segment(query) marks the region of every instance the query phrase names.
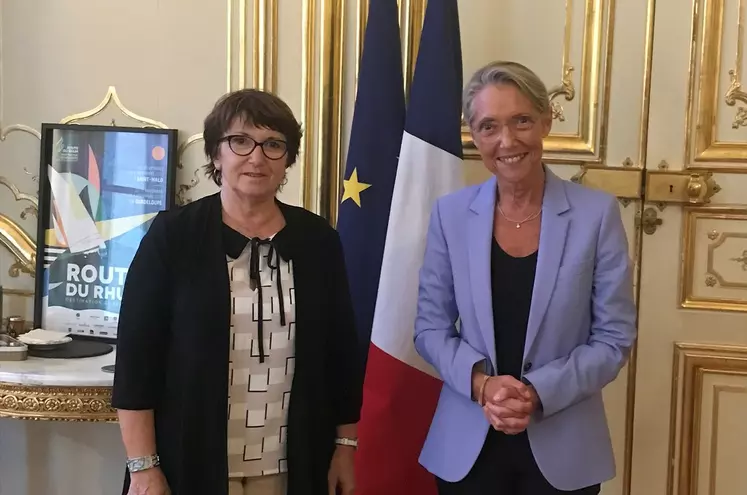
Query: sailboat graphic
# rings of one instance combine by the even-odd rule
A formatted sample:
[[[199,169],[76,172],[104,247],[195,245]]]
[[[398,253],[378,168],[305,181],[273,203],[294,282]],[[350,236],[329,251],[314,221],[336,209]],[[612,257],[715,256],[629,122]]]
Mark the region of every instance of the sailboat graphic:
[[[105,246],[104,240],[98,230],[96,224],[81,199],[73,184],[50,165],[48,169],[48,174],[51,191],[54,198],[54,226],[58,238],[64,241],[71,253],[83,253],[98,250],[101,246]]]

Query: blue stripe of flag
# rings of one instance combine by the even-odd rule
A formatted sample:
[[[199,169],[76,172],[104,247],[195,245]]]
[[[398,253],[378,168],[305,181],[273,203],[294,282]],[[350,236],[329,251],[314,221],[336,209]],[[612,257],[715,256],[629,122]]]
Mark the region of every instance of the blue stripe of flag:
[[[393,190],[405,119],[405,102],[397,0],[370,0],[362,56],[358,77],[358,86],[344,178],[348,182],[356,171],[359,182],[370,185],[360,195],[360,206],[351,199],[345,199],[339,207],[337,228],[343,244],[351,292],[364,360],[368,351]]]
[[[456,0],[428,0],[416,66],[410,91],[405,130],[410,134],[462,159],[461,126],[461,108],[463,73],[458,7]]]

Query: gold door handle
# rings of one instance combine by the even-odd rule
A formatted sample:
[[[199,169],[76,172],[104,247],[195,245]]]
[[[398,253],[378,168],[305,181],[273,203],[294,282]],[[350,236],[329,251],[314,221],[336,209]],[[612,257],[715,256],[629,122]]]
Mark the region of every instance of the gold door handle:
[[[646,176],[645,201],[665,204],[670,203],[675,203],[697,205],[708,204],[713,196],[722,189],[714,180],[711,172],[700,173],[683,171],[683,172],[661,170],[663,171],[649,171]]]
[[[695,204],[702,204],[709,203],[711,197],[721,190],[721,188],[715,181],[712,176],[712,173],[709,172],[705,174],[691,174],[687,186],[687,192],[690,199],[690,203]]]
[[[643,230],[645,234],[650,235],[654,234],[659,226],[663,223],[662,219],[658,218],[658,214],[656,209],[649,207],[644,210],[640,218],[640,223]]]

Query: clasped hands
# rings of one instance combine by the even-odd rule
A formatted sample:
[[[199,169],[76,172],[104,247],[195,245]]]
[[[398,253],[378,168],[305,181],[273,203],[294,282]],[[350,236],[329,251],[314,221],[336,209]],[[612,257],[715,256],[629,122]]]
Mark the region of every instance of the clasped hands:
[[[525,384],[509,375],[491,376],[486,379],[484,374],[480,373],[473,381],[473,389],[476,389],[474,396],[482,406],[484,414],[495,430],[501,431],[507,434],[514,435],[523,432],[528,426],[531,416],[538,407],[539,399],[534,388]]]

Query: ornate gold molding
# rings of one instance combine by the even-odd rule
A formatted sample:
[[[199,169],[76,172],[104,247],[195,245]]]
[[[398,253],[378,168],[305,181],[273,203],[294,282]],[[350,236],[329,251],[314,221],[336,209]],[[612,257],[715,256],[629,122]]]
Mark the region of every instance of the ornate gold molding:
[[[707,275],[712,276],[717,282],[719,286],[726,288],[736,288],[743,289],[747,288],[747,283],[736,282],[728,281],[716,268],[714,263],[715,259],[715,251],[725,243],[729,239],[742,239],[747,240],[747,232],[727,232],[721,234],[717,240],[708,246],[707,271]],[[745,250],[742,257],[730,258],[730,261],[734,261],[742,264],[742,269],[747,271],[747,250]]]
[[[36,216],[38,213],[38,198],[33,195],[21,192],[18,187],[5,177],[0,176],[0,185],[2,185],[9,189],[14,196],[15,200],[20,202],[23,201],[31,203],[31,205],[25,208],[21,213],[21,218],[24,219],[30,214]]]
[[[565,121],[565,115],[563,105],[554,100],[559,96],[564,95],[566,101],[572,101],[575,96],[575,87],[572,78],[572,74],[574,67],[568,64],[564,63],[564,69],[561,84],[549,91],[549,95],[551,106],[552,118],[562,122]]]
[[[733,207],[708,206],[704,207],[684,207],[684,230],[683,253],[681,259],[681,271],[682,275],[680,290],[680,304],[681,308],[726,311],[747,312],[747,297],[741,300],[732,298],[706,297],[696,296],[693,292],[695,275],[698,222],[705,220],[724,220],[747,223],[747,208],[741,207]],[[718,285],[727,288],[747,288],[747,284],[727,281],[714,267],[714,250],[729,238],[747,238],[747,234],[742,232],[720,233],[716,232],[716,238],[707,248],[706,259],[705,282],[706,286],[712,288]],[[710,230],[706,234],[710,239],[714,234]]]
[[[725,103],[730,106],[735,106],[738,101],[747,104],[747,93],[741,90],[742,60],[743,52],[744,32],[743,19],[744,9],[743,0],[738,0],[737,7],[737,42],[735,63],[735,67],[729,71],[730,81],[730,85],[725,96]],[[737,129],[742,126],[747,126],[747,108],[739,106],[731,127]]]
[[[3,286],[2,291],[3,295],[14,296],[25,297],[30,298],[34,297],[35,293],[33,290],[19,289],[12,289],[4,287]]]
[[[642,168],[646,168],[648,145],[650,102],[652,74],[655,21],[656,4],[656,0],[647,0],[646,29],[644,55],[643,86],[639,127],[638,161],[637,166]],[[609,108],[605,108],[605,122],[609,115]],[[627,488],[626,494],[629,494],[629,479],[628,477]],[[606,126],[603,135],[607,135]],[[610,78],[606,79],[609,83]]]
[[[342,177],[342,138],[343,88],[343,50],[345,30],[345,6],[343,0],[321,0],[321,40],[319,64],[319,74],[317,99],[318,103],[316,161],[317,189],[316,211],[329,220],[333,225],[336,224],[340,189]]]
[[[39,131],[29,126],[20,124],[10,125],[2,128],[2,123],[0,120],[0,141],[4,141],[7,137],[9,135],[14,132],[23,132],[31,135],[37,138],[37,139],[41,139],[41,135]]]
[[[722,74],[722,41],[724,37],[724,20],[729,18],[725,13],[726,0],[698,0],[693,2],[692,19],[693,40],[700,38],[700,44],[692,43],[690,55],[690,67],[686,121],[685,166],[689,168],[702,168],[706,162],[709,168],[715,170],[727,170],[733,172],[747,172],[747,142],[727,141],[718,141],[717,125],[720,78]],[[747,103],[747,95],[741,88],[743,41],[743,0],[739,0],[737,20],[738,26],[736,56],[733,68],[729,69],[730,84],[723,98],[728,106],[736,106],[737,102]],[[747,109],[739,106],[732,127],[738,128],[743,120],[747,123]],[[699,71],[694,69],[699,54]],[[703,32],[698,36],[701,26]]]
[[[403,71],[405,95],[408,95],[414,73],[420,42],[421,33],[425,15],[427,0],[399,0],[400,28],[402,41],[403,59]]]
[[[183,183],[178,185],[175,195],[176,195],[176,203],[179,205],[184,205],[192,201],[187,196],[188,192],[200,183],[199,173],[202,167],[197,167],[192,175],[194,176],[189,183]],[[183,159],[186,149],[198,142],[204,140],[202,132],[191,136],[180,144],[177,151],[178,159],[177,166],[179,170],[184,170],[184,166]]]
[[[700,443],[705,427],[701,413],[706,375],[738,376],[747,379],[747,348],[727,345],[706,345],[683,343],[676,343],[673,364],[669,450],[669,459],[673,460],[669,465],[667,480],[667,494],[686,494],[695,493],[698,484],[700,462]],[[744,387],[730,387],[718,384],[711,386],[714,396],[713,407],[718,412],[718,396],[725,391],[743,392]],[[711,415],[711,454],[709,467],[713,469],[717,450],[716,439],[713,431],[718,422],[718,416]],[[709,474],[711,486],[714,482],[713,470]]]
[[[552,118],[562,122],[566,120],[563,105],[554,100],[559,96],[564,95],[566,100],[570,102],[574,99],[576,93],[572,78],[574,67],[569,63],[570,59],[570,50],[572,30],[573,6],[573,0],[566,0],[565,5],[565,29],[563,51],[562,62],[561,66],[562,70],[562,76],[560,85],[549,90],[549,97],[551,104]]]
[[[116,412],[111,406],[111,387],[55,387],[18,385],[0,382],[0,417],[31,420],[65,421],[84,422],[117,422]]]
[[[732,258],[730,258],[730,261],[734,261],[740,264],[743,271],[747,271],[747,250],[744,250],[741,255],[740,257]],[[745,234],[745,237],[747,237],[747,234]]]
[[[730,81],[730,85],[725,96],[725,103],[730,106],[735,106],[737,102],[741,102],[747,104],[747,93],[741,90],[741,84],[740,69],[732,69],[729,71]],[[732,128],[737,129],[743,126],[747,126],[747,108],[743,107],[738,107],[732,124]]]
[[[16,278],[22,273],[27,273],[33,277],[35,273],[36,257],[36,245],[34,241],[19,224],[0,213],[0,244],[7,248],[16,260],[9,269],[9,276]],[[22,201],[32,203],[24,209],[20,215],[23,220],[30,214],[34,216],[38,215],[38,200],[35,196],[21,192],[18,188],[6,178],[0,176],[0,183],[11,191],[16,201]]]
[[[313,125],[314,117],[314,96],[315,92],[314,63],[314,56],[316,52],[317,29],[315,13],[316,9],[316,0],[304,0],[302,8],[302,24],[304,28],[304,35],[302,39],[302,56],[301,69],[303,80],[303,86],[301,98],[301,118],[304,128],[304,136],[301,145],[301,152],[302,166],[300,172],[301,187],[300,192],[300,204],[310,210],[315,210],[315,189],[311,179],[314,168],[314,161],[313,148],[315,141],[315,134]]]
[[[36,246],[34,242],[19,225],[14,222],[4,215],[0,213],[0,243],[6,247],[17,260],[10,268],[9,273],[10,277],[17,277],[22,273],[27,273],[34,277],[36,262]]]
[[[82,121],[91,119],[105,110],[112,102],[122,114],[140,123],[145,127],[149,127],[167,129],[167,125],[163,123],[137,114],[123,105],[114,86],[109,86],[106,94],[101,102],[95,107],[89,110],[83,112],[70,115],[64,118],[59,122],[62,124],[74,124]]]
[[[561,81],[560,85],[549,90],[553,102],[552,109],[554,117],[558,120],[565,117],[565,111],[555,99],[564,95],[567,102],[579,95],[579,125],[576,133],[560,133],[552,132],[544,141],[545,161],[549,163],[570,164],[601,164],[605,158],[607,138],[607,123],[609,103],[609,89],[611,73],[615,10],[616,0],[586,0],[581,66],[579,70],[580,80],[580,88],[577,92],[571,76],[576,72],[575,66],[570,63],[570,48],[572,29],[571,23],[573,12],[572,0],[567,0],[564,39]],[[464,125],[462,131],[462,140],[465,158],[479,158],[468,127]]]
[[[277,0],[254,0],[253,32],[254,48],[252,80],[253,87],[272,91],[276,90],[277,73],[278,7]]]

